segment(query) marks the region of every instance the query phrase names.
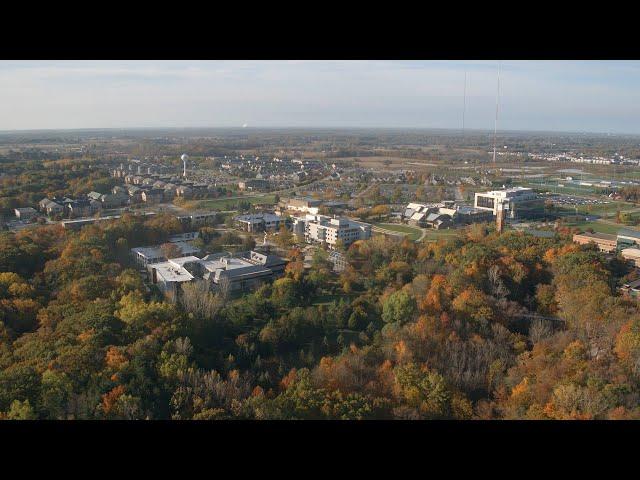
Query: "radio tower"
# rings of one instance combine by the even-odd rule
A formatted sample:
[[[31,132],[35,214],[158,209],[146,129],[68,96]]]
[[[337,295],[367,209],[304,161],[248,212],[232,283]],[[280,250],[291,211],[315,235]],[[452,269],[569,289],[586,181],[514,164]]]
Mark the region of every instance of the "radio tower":
[[[464,80],[463,97],[463,102],[462,123],[462,134],[464,138],[465,132],[465,122],[466,102],[466,98],[467,76],[467,72],[465,68]]]
[[[493,143],[493,163],[495,168],[496,160],[496,143],[497,129],[498,117],[499,105],[500,85],[500,81],[501,61],[498,62],[497,81],[496,107],[495,112],[494,132]]]

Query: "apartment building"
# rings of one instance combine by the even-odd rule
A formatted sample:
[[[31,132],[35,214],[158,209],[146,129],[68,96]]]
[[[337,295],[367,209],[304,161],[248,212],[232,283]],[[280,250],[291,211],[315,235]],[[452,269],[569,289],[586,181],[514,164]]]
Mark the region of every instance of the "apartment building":
[[[309,214],[304,217],[295,218],[293,228],[294,233],[305,238],[308,243],[326,243],[329,247],[333,249],[339,240],[346,246],[348,246],[356,241],[368,239],[371,237],[371,225],[366,223],[354,221],[344,217],[340,218],[334,218],[323,215],[313,215]]]
[[[247,232],[253,232],[276,231],[280,229],[281,225],[285,224],[286,220],[284,217],[269,213],[262,213],[258,214],[247,214],[234,217],[234,220],[238,228]]]

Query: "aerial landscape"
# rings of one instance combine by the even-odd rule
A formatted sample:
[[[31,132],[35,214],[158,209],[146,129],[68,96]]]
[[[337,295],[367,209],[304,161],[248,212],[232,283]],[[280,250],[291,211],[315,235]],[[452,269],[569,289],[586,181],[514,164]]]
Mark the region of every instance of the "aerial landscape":
[[[530,78],[530,62],[434,62],[400,67],[362,62],[282,64],[282,79],[260,63],[200,62],[182,65],[77,63],[1,62],[0,99],[9,113],[0,124],[0,420],[640,420],[640,126],[627,119],[627,100],[593,95],[619,74],[640,75],[640,62],[623,62],[582,90],[554,92],[552,74],[539,77],[540,92],[520,78]],[[580,65],[555,63],[559,79]],[[24,105],[23,89],[35,90],[33,105]],[[547,95],[553,121],[540,114]],[[210,63],[223,78],[210,81]],[[57,99],[43,106],[44,93]],[[454,89],[443,71],[460,83]]]

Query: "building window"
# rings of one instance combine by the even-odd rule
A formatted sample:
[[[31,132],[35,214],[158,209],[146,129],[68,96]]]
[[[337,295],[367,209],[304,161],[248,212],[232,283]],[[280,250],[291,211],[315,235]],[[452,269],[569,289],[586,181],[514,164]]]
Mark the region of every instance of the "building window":
[[[477,206],[480,207],[489,208],[493,209],[494,207],[494,200],[492,197],[478,196],[477,199]]]

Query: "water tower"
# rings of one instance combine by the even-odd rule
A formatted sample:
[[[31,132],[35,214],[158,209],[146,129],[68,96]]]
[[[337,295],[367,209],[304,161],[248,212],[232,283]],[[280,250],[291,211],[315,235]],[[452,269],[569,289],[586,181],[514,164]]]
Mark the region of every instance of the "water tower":
[[[181,159],[183,163],[183,177],[186,178],[186,168],[188,157],[188,155],[186,154],[182,154],[181,157]]]

